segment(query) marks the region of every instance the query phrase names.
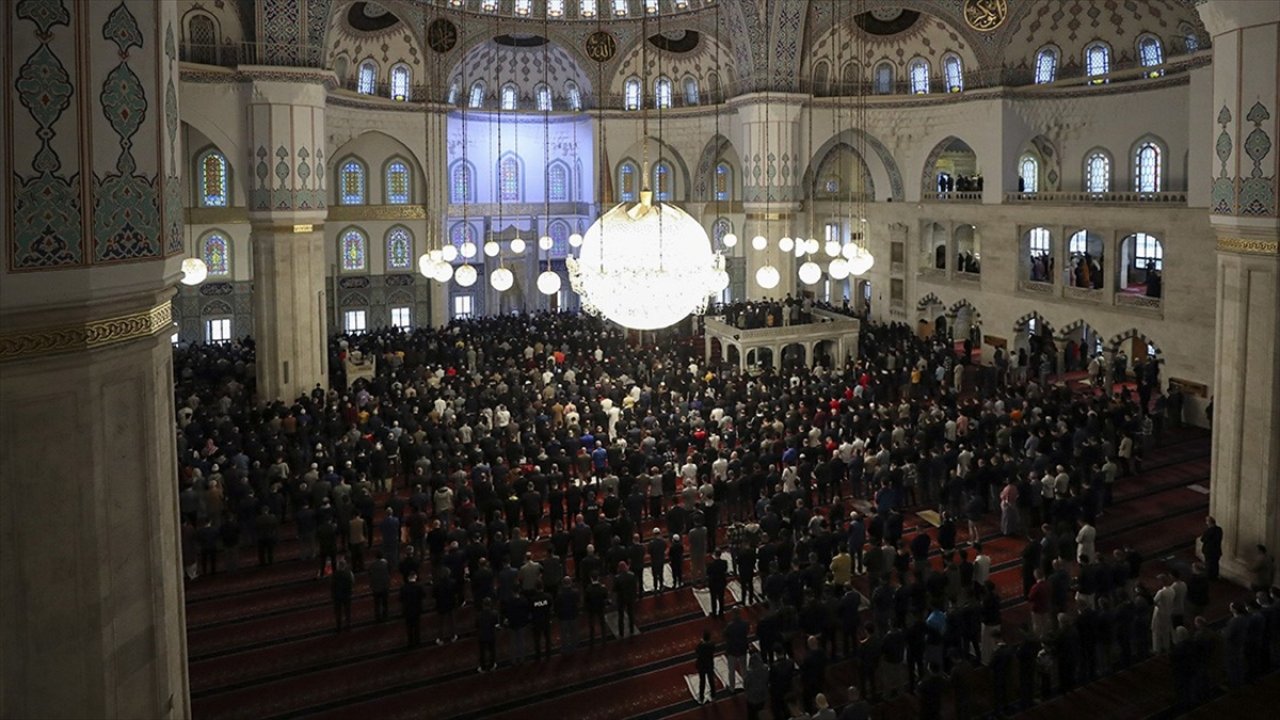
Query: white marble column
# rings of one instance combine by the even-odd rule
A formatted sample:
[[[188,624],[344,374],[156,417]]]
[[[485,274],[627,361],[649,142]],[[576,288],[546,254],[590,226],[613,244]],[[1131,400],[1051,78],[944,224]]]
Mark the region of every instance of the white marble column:
[[[4,2],[0,15],[5,95],[12,105],[0,119],[1,166],[10,180],[0,194],[0,256],[0,627],[0,718],[181,718],[190,716],[176,496],[170,301],[184,250],[177,90],[179,18],[174,0],[103,1]]]
[[[806,95],[771,93],[756,93],[739,99],[738,111],[741,122],[741,139],[736,145],[742,149],[744,206],[746,222],[739,236],[746,256],[746,280],[747,296],[752,299],[781,298],[796,292],[798,263],[793,254],[781,252],[777,245],[781,237],[809,236],[808,217],[800,212],[804,195],[802,188],[807,159],[801,149],[803,112],[810,97]],[[768,264],[778,269],[782,281],[773,289],[762,288],[756,281],[756,272]],[[765,251],[755,250],[750,243],[758,235],[766,238],[770,243]]]
[[[1212,137],[1203,138],[1216,150],[1212,166],[1211,221],[1217,241],[1218,265],[1211,511],[1224,531],[1222,574],[1247,584],[1253,579],[1249,571],[1258,544],[1266,545],[1272,554],[1280,551],[1280,225],[1276,179],[1280,174],[1276,143],[1280,141],[1277,81],[1280,74],[1280,5],[1242,0],[1213,0],[1198,7],[1214,43],[1214,104],[1202,111],[1214,114]]]
[[[326,74],[318,71],[273,70],[249,76],[246,89],[249,94],[250,164],[250,219],[254,285],[253,300],[257,386],[260,400],[290,400],[318,385],[328,388],[326,296],[328,255],[337,260],[337,250],[326,254],[323,227],[327,212],[326,180],[331,167],[326,148],[325,124]]]

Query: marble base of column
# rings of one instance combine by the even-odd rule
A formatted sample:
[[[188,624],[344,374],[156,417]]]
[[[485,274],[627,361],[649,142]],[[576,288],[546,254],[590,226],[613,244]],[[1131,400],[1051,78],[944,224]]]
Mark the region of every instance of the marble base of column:
[[[300,231],[288,227],[260,226],[252,230],[254,293],[253,304],[256,351],[257,396],[263,401],[290,400],[310,391],[318,384],[328,388],[328,373],[326,285],[327,281],[323,231],[319,229]]]

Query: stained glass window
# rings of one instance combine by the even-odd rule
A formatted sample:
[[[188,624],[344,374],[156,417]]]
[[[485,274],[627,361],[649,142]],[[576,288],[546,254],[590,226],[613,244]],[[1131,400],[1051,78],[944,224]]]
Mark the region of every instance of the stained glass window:
[[[527,16],[531,13],[532,5],[532,0],[516,0],[514,6],[515,14],[523,16]]]
[[[507,84],[502,87],[501,94],[501,109],[506,110],[515,110],[517,106],[518,93],[515,84]]]
[[[963,72],[961,59],[953,55],[944,59],[944,74],[948,92],[961,92],[963,89]]]
[[[574,111],[580,111],[582,108],[582,103],[581,92],[578,86],[572,82],[568,82],[565,86],[565,91],[568,101],[569,108]]]
[[[638,78],[632,77],[626,81],[625,86],[624,109],[633,111],[640,109],[641,101],[641,83]]]
[[[513,156],[509,156],[502,159],[499,164],[499,192],[500,200],[506,202],[517,202],[521,201],[520,182],[520,170],[519,161]]]
[[[717,201],[727,201],[731,199],[732,176],[732,170],[727,163],[722,162],[716,165],[715,180],[715,196]]]
[[[548,112],[552,110],[552,94],[550,88],[545,85],[539,85],[535,92],[537,110],[541,112]]]
[[[386,204],[408,204],[410,200],[410,172],[405,162],[399,160],[395,160],[388,164],[386,172]]]
[[[665,162],[659,162],[654,167],[654,191],[656,200],[665,202],[672,200],[672,179],[671,166]]]
[[[1058,52],[1053,48],[1047,47],[1040,50],[1036,56],[1035,73],[1034,81],[1038,84],[1043,84],[1055,82],[1058,62]]]
[[[386,262],[388,270],[407,270],[412,268],[413,248],[413,238],[409,230],[401,226],[397,226],[388,231],[386,238]]]
[[[685,88],[685,100],[686,104],[691,106],[700,104],[700,97],[698,83],[696,79],[691,76],[685,78],[684,84]]]
[[[670,108],[672,105],[672,85],[671,80],[665,77],[659,77],[655,84],[655,107],[660,108]]]
[[[894,69],[892,64],[888,62],[882,62],[875,67],[875,75],[874,90],[876,94],[889,94],[893,92],[894,74]]]
[[[454,80],[450,85],[447,97],[447,104],[452,105],[456,105],[458,101],[460,92],[460,83],[458,80]]]
[[[366,179],[364,166],[356,160],[350,160],[342,165],[339,173],[340,203],[344,205],[360,205],[366,203]]]
[[[357,86],[357,92],[364,94],[373,94],[376,92],[377,70],[376,65],[370,60],[362,63],[359,67]]]
[[[1200,46],[1200,41],[1198,36],[1192,31],[1187,30],[1184,36],[1184,45],[1186,53],[1193,53],[1199,50]]]
[[[588,18],[595,17],[597,10],[597,0],[580,0],[579,11],[580,16]]]
[[[364,271],[367,267],[367,238],[361,230],[353,228],[343,232],[340,240],[341,266],[343,271]]]
[[[451,175],[451,202],[456,203],[472,202],[474,198],[473,189],[473,176],[470,166],[463,162],[459,162],[454,165]]]
[[[451,242],[456,246],[460,246],[469,240],[474,240],[475,233],[472,227],[465,223],[460,222],[454,225],[451,230],[450,237]]]
[[[1137,151],[1135,158],[1135,192],[1159,192],[1161,188],[1161,180],[1162,168],[1160,147],[1151,142],[1141,144]]]
[[[720,218],[714,224],[712,230],[712,235],[715,242],[715,248],[723,248],[723,240],[725,236],[732,232],[733,228],[731,221],[726,218]]]
[[[482,81],[476,81],[471,87],[469,97],[469,106],[472,108],[483,108],[486,88]]]
[[[209,276],[225,276],[230,274],[229,241],[225,235],[214,232],[204,238],[202,250],[202,259],[206,264]]]
[[[613,0],[613,4],[614,14],[617,16],[626,16],[629,10],[628,5],[628,0]]]
[[[628,162],[622,164],[619,169],[619,191],[621,202],[634,202],[637,198],[636,178],[637,172],[637,167],[632,163]]]
[[[227,168],[227,162],[223,154],[215,150],[209,150],[200,157],[199,165],[201,178],[200,206],[205,207],[227,207],[229,203]]]
[[[549,17],[558,18],[564,16],[564,0],[547,0],[546,7],[546,12]]]
[[[1023,157],[1019,164],[1019,176],[1022,182],[1022,192],[1031,193],[1038,191],[1038,163],[1036,159],[1028,155]]]
[[[568,238],[570,234],[568,225],[561,221],[556,221],[551,225],[549,234],[553,241],[552,254],[558,256],[563,256],[568,254]]]
[[[1138,54],[1142,65],[1146,67],[1154,67],[1163,64],[1164,60],[1163,49],[1161,41],[1157,37],[1150,35],[1146,35],[1139,39],[1138,44]],[[1152,70],[1148,75],[1152,77],[1157,77],[1162,74],[1162,70]]]
[[[1086,165],[1086,192],[1099,193],[1109,192],[1111,188],[1111,160],[1107,155],[1101,152],[1095,152],[1088,157]]]
[[[410,69],[405,65],[401,64],[392,68],[391,75],[391,96],[393,100],[404,101],[409,99],[410,91]]]
[[[1106,82],[1105,75],[1110,72],[1110,48],[1107,44],[1099,42],[1088,46],[1085,51],[1086,74],[1093,79],[1089,81],[1093,84],[1101,84]]]
[[[568,170],[565,165],[558,163],[553,163],[548,170],[548,188],[549,200],[555,202],[564,202],[569,201],[568,180]]]
[[[927,61],[922,59],[918,59],[913,61],[909,67],[909,75],[911,90],[912,94],[927,94],[929,91],[929,67]]]

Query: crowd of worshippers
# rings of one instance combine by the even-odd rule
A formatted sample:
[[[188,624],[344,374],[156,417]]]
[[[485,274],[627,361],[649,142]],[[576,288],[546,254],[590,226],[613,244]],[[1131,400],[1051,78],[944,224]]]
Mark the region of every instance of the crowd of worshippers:
[[[983,189],[983,177],[979,175],[968,176],[962,175],[952,176],[946,173],[940,173],[938,177],[938,192],[942,193],[955,192],[981,192]]]
[[[356,351],[377,359],[375,378],[290,399],[267,402],[253,395],[253,344],[197,345],[175,350],[182,555],[189,579],[237,565],[241,547],[256,548],[259,564],[271,564],[286,544],[332,585],[336,629],[348,628],[357,572],[366,576],[379,622],[389,620],[394,588],[410,645],[420,644],[424,614],[442,645],[460,637],[459,607],[471,606],[483,672],[495,668],[502,635],[510,663],[551,655],[554,624],[562,653],[575,649],[585,617],[589,644],[634,634],[639,597],[692,583],[708,589],[712,614],[723,616],[731,576],[745,605],[764,604],[750,633],[760,644],[760,657],[743,665],[750,701],[752,669],[767,664],[771,702],[787,701],[796,656],[802,703],[817,712],[826,661],[854,658],[865,695],[876,698],[897,674],[923,695],[971,662],[1017,664],[1029,645],[1037,673],[1048,652],[1061,690],[1111,664],[1167,648],[1147,619],[1161,596],[1139,587],[1134,552],[1108,558],[1096,553],[1092,528],[1123,478],[1140,470],[1141,446],[1134,443],[1149,412],[1130,394],[1081,394],[1009,371],[975,383],[969,359],[947,338],[920,338],[905,324],[863,326],[858,356],[837,367],[739,374],[735,366],[699,363],[700,342],[675,334],[641,346],[597,320],[562,313],[456,320],[445,328],[379,331],[333,339],[332,358]],[[1000,642],[1000,599],[980,544],[979,522],[998,518],[999,533],[1029,539],[1023,558],[1024,588],[1034,614],[1024,642]],[[938,508],[941,522],[936,543],[924,532],[906,539],[904,516],[911,507]],[[868,596],[853,591],[853,576],[866,575]],[[1196,616],[1188,594],[1182,619]],[[1197,571],[1176,570],[1189,585]],[[1047,348],[1032,347],[1033,364]]]
[[[1034,282],[1050,283],[1054,282],[1054,275],[1055,259],[1051,253],[1046,252],[1033,255],[1030,262],[1030,280]]]
[[[758,301],[739,301],[717,305],[711,310],[711,314],[722,315],[730,326],[745,330],[805,324],[814,322],[812,311],[815,303],[811,297],[797,298],[788,293],[782,300],[769,299]]]
[[[968,251],[964,251],[957,254],[957,264],[956,268],[958,272],[976,274],[980,274],[981,270],[981,262],[979,257],[973,253]]]

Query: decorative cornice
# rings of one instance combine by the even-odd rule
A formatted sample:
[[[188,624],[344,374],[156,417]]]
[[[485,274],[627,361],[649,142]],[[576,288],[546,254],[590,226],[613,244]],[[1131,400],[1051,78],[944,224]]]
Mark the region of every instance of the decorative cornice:
[[[1237,237],[1219,237],[1217,241],[1217,251],[1249,255],[1264,255],[1271,256],[1280,255],[1280,241]]]
[[[148,337],[163,332],[172,332],[173,323],[171,302],[166,301],[161,305],[147,310],[112,318],[93,320],[80,325],[68,325],[52,328],[36,329],[0,335],[0,361],[4,361],[72,352],[98,349]]]
[[[328,222],[378,221],[423,220],[427,218],[425,205],[351,205],[347,206],[333,205],[328,208]]]
[[[193,225],[216,225],[243,224],[249,222],[248,209],[243,207],[211,208],[198,208],[192,207],[186,209],[187,223]]]
[[[198,83],[237,83],[259,81],[293,82],[323,85],[327,90],[334,90],[338,85],[336,76],[332,71],[316,69],[272,67],[260,66],[240,66],[233,69],[183,63],[180,72],[180,81]]]

